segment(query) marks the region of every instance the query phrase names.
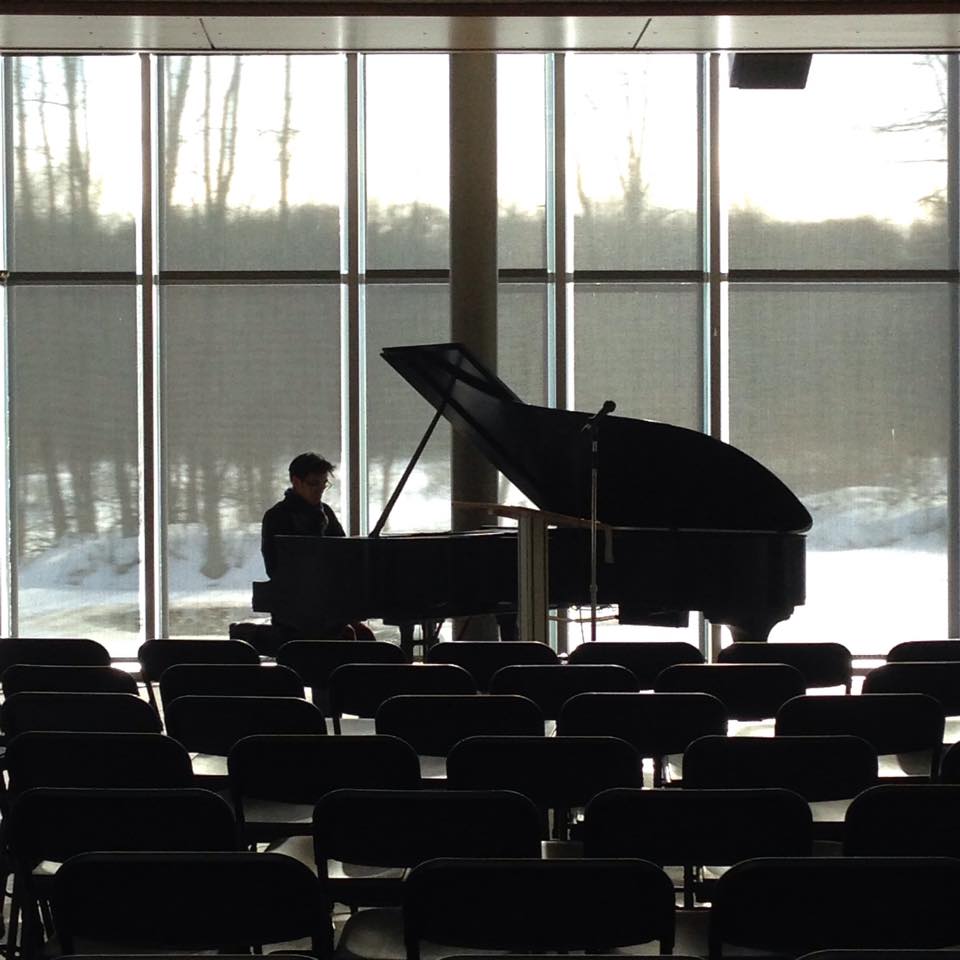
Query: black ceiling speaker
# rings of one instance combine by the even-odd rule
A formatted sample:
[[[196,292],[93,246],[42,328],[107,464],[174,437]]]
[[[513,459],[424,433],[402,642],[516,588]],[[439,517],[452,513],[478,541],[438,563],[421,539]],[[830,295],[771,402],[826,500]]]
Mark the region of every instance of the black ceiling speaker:
[[[743,89],[801,89],[805,87],[812,58],[811,53],[735,53],[733,58],[730,74],[730,86]]]

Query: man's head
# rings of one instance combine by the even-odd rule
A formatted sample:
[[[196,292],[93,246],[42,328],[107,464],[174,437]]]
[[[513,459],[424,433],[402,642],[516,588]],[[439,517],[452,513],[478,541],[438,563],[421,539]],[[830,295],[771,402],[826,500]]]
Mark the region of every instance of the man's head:
[[[316,453],[308,452],[299,455],[292,460],[289,467],[289,474],[292,487],[296,494],[312,506],[318,506],[322,500],[323,494],[330,481],[334,469],[334,465]]]

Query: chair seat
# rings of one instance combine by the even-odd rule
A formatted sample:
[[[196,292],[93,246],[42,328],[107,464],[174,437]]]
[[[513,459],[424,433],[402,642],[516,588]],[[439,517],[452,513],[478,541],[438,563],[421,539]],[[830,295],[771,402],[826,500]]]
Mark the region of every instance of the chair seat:
[[[428,756],[419,756],[421,775],[421,779],[426,780],[446,779],[446,757]]]
[[[312,826],[313,804],[303,804],[257,799],[243,800],[244,821],[248,829],[255,830],[261,825],[277,826],[284,825],[294,828],[298,834],[303,827],[306,835],[312,834]]]
[[[366,718],[351,716],[343,716],[340,721],[340,729],[342,735],[372,735],[376,734],[375,721],[373,718]]]
[[[206,777],[226,778],[228,773],[227,766],[227,758],[221,755],[190,752],[191,765],[195,776]]]
[[[883,778],[893,778],[916,777],[929,778],[931,770],[932,758],[930,750],[921,750],[907,753],[895,754],[882,754],[878,756],[878,777]]]
[[[853,798],[848,799],[821,801],[814,801],[809,803],[814,823],[842,823]]]

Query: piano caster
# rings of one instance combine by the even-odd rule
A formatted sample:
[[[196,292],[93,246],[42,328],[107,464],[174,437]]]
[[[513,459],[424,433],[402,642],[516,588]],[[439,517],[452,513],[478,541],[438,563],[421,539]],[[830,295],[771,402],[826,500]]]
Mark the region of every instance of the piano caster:
[[[419,659],[425,662],[429,648],[438,642],[443,621],[428,620],[419,622],[405,622],[399,624],[400,636],[400,647],[411,660],[417,659],[415,652],[416,647],[420,649]],[[419,628],[419,637],[416,633]]]

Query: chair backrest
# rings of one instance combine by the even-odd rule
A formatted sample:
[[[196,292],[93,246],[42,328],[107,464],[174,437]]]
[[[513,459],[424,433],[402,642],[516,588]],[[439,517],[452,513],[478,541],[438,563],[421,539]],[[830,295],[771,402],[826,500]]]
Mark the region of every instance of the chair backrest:
[[[868,672],[865,677],[862,689],[862,693],[926,693],[940,702],[947,716],[960,715],[960,661],[927,661],[887,663]]]
[[[597,641],[579,644],[568,657],[568,664],[617,664],[625,667],[633,673],[641,690],[652,689],[656,678],[662,670],[671,665],[686,663],[704,663],[703,654],[692,644],[681,641]]]
[[[0,677],[8,666],[16,663],[27,664],[110,666],[111,661],[109,654],[105,647],[95,641],[84,638],[67,639],[51,638],[0,638]]]
[[[5,759],[10,778],[10,792],[19,793],[34,787],[87,787],[171,788],[194,786],[194,779],[189,756],[180,743],[159,733],[117,733],[38,731],[21,733],[8,743]]]
[[[758,720],[774,717],[782,703],[805,692],[804,677],[797,669],[786,664],[681,664],[666,668],[656,679],[654,688],[658,692],[704,692],[715,696],[725,705],[730,719],[743,720]]]
[[[294,670],[301,678],[305,686],[313,688],[314,692],[326,688],[329,684],[330,675],[339,667],[348,663],[409,663],[410,659],[399,645],[383,641],[360,642],[339,640],[293,640],[282,645],[277,654],[277,662]]]
[[[162,729],[160,718],[154,709],[139,696],[126,693],[23,692],[14,694],[0,707],[0,724],[9,738],[30,730],[55,730],[81,732],[105,732],[160,733]]]
[[[960,861],[951,858],[815,857],[807,858],[763,858],[737,863],[716,882],[710,914],[709,957],[720,957],[724,944],[768,950],[795,955],[826,947],[942,947],[960,944],[960,914],[955,907],[960,890]]]
[[[426,657],[428,662],[455,664],[464,668],[473,676],[479,690],[488,691],[492,676],[501,668],[510,665],[555,664],[560,662],[557,655],[547,644],[530,641],[495,642],[479,641],[446,641],[435,644],[428,649]]]
[[[229,950],[309,938],[314,955],[330,948],[329,914],[316,877],[308,867],[291,857],[269,853],[229,852],[181,853],[83,853],[65,862],[55,876],[52,901],[54,918],[64,953],[75,953],[79,939],[121,945],[128,949],[154,951],[166,949]]]
[[[321,877],[325,877],[327,860],[385,867],[409,867],[437,857],[539,857],[541,847],[540,813],[529,799],[513,791],[383,790],[356,790],[344,789],[325,794],[316,805],[313,822],[316,861]]]
[[[160,698],[164,707],[179,697],[192,695],[201,696],[243,696],[304,698],[304,686],[298,675],[289,668],[279,665],[264,666],[248,664],[176,664],[166,668],[159,681]]]
[[[256,665],[260,662],[259,653],[251,644],[239,639],[184,639],[154,638],[144,642],[138,649],[138,659],[141,669],[141,677],[144,682],[151,703],[156,704],[156,696],[154,686],[167,668],[176,664],[191,663],[245,664]]]
[[[856,796],[846,811],[843,834],[844,855],[868,856],[960,856],[960,785],[936,784],[880,784]]]
[[[471,675],[464,668],[451,664],[368,663],[348,663],[334,670],[329,679],[330,708],[333,715],[338,717],[345,713],[366,718],[374,718],[381,705],[390,697],[405,694],[449,694],[468,695],[477,693],[477,687]],[[368,648],[370,643],[357,644]]]
[[[121,693],[139,695],[136,679],[131,673],[114,667],[103,666],[35,664],[11,664],[3,673],[1,682],[4,699],[22,691]]]
[[[842,644],[834,642],[736,642],[720,650],[719,663],[784,663],[794,667],[802,674],[807,688],[817,687],[844,686],[849,693],[852,679],[852,656],[850,650]]]
[[[451,789],[500,789],[515,790],[527,796],[542,808],[568,808],[583,805],[600,791],[614,787],[638,787],[642,785],[642,761],[636,750],[625,741],[610,737],[542,737],[471,737],[457,744],[447,756],[447,783]]]
[[[847,734],[860,737],[871,743],[880,755],[925,750],[931,751],[932,772],[937,770],[944,729],[944,714],[941,704],[929,695],[904,693],[894,694],[873,693],[854,697],[841,697],[825,695],[810,695],[798,697],[786,702],[779,710],[776,719],[776,736]]]
[[[637,680],[627,668],[613,664],[591,664],[569,665],[554,664],[550,665],[517,665],[502,667],[490,680],[490,692],[496,694],[513,694],[528,697],[539,706],[546,720],[556,720],[565,702],[577,694],[589,692],[634,692],[638,690]]]
[[[411,745],[418,754],[428,756],[446,756],[456,743],[470,736],[538,736],[544,733],[544,718],[538,706],[528,698],[511,695],[403,695],[389,698],[381,705],[376,714],[376,732],[398,737]]]
[[[673,885],[664,872],[654,864],[640,860],[554,859],[505,860],[495,859],[455,860],[439,859],[420,864],[409,873],[404,884],[404,925],[408,960],[420,960],[420,940],[463,947],[525,951],[604,951],[614,947],[659,941],[661,954],[673,951],[675,908]]]
[[[779,788],[718,790],[714,789],[651,790],[613,789],[596,795],[585,809],[583,830],[584,854],[589,857],[636,857],[664,865],[728,865],[750,858],[764,856],[802,856],[811,854],[813,838],[812,817],[808,803],[797,793]]]
[[[229,696],[191,696],[178,697],[165,707],[165,723],[168,734],[183,744],[187,750],[207,754],[227,756],[234,745],[242,738],[258,734],[326,734],[326,725],[321,711],[306,700],[288,697]]]
[[[797,792],[808,801],[849,799],[877,782],[877,752],[868,742],[858,737],[837,735],[818,737],[703,737],[693,742],[684,753],[684,787],[699,789],[717,789],[779,787]]]
[[[194,788],[161,789],[71,788],[34,788],[19,794],[12,804],[8,821],[10,846],[13,856],[28,865],[40,860],[63,861],[79,853],[102,850],[132,850],[169,851],[238,849],[239,837],[233,812],[223,798],[210,791]]]
[[[897,644],[890,649],[886,656],[887,662],[956,661],[960,660],[960,639],[943,639],[927,641],[905,641]]]
[[[655,758],[675,753],[682,753],[693,740],[709,734],[725,735],[727,731],[727,712],[722,702],[712,695],[701,693],[585,693],[574,696],[565,703],[558,718],[557,733],[564,736],[616,736],[632,744],[642,756]]]
[[[238,639],[178,639],[156,638],[145,641],[139,648],[138,655],[142,678],[147,683],[158,682],[164,671],[175,664],[197,663],[208,664],[240,664],[257,665],[260,661],[259,655],[253,645]]]
[[[410,745],[395,737],[379,735],[345,736],[308,735],[258,735],[245,737],[236,743],[229,753],[228,769],[235,810],[241,811],[243,797],[298,803],[314,803],[332,790],[347,788],[412,789],[420,785],[419,759]]]

